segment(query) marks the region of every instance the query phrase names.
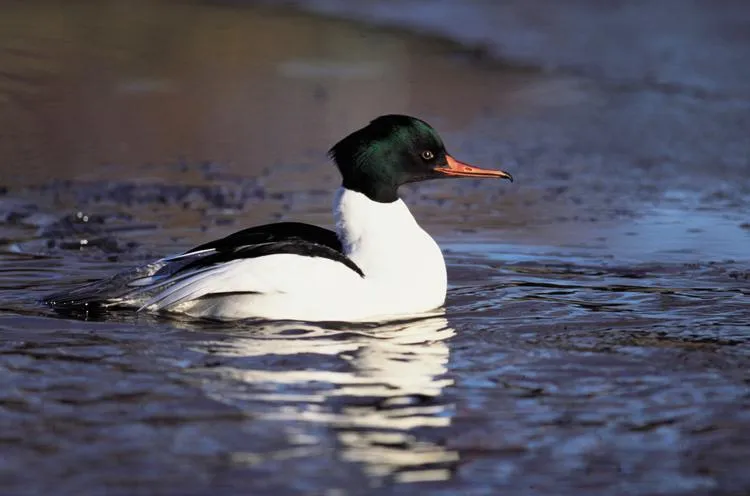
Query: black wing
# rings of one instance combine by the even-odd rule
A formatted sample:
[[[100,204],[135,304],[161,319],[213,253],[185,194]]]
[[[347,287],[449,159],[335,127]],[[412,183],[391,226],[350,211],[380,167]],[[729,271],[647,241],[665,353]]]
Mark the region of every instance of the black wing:
[[[252,258],[275,254],[294,254],[302,256],[327,258],[342,263],[364,277],[362,270],[344,254],[342,245],[335,232],[313,225],[296,222],[284,222],[258,226],[242,230],[220,239],[203,244],[185,252],[185,255],[209,250],[213,250],[202,257],[192,259],[171,275],[182,273],[233,260]]]
[[[229,235],[223,238],[200,245],[185,252],[190,253],[214,248],[218,252],[231,251],[239,247],[253,245],[278,242],[299,241],[304,241],[328,247],[343,254],[343,248],[335,232],[318,226],[297,222],[281,222],[248,228]]]

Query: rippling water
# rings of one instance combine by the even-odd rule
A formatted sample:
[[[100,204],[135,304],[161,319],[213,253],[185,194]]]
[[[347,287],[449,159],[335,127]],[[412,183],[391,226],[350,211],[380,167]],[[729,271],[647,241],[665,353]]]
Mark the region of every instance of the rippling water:
[[[742,494],[750,489],[746,466],[750,451],[750,272],[748,100],[656,91],[651,84],[624,90],[610,82],[528,66],[498,65],[456,44],[266,8],[178,2],[82,4],[74,8],[34,2],[8,4],[0,21],[0,172],[5,185],[0,203],[0,486],[6,494],[415,494]],[[330,191],[336,184],[335,170],[324,161],[325,150],[335,139],[375,115],[394,111],[420,114],[439,127],[454,155],[488,166],[500,162],[519,179],[513,186],[469,181],[420,185],[405,192],[407,202],[445,250],[451,285],[445,309],[423,319],[368,325],[252,321],[228,324],[125,313],[78,319],[55,315],[36,302],[44,295],[254,224],[287,218],[330,225]]]

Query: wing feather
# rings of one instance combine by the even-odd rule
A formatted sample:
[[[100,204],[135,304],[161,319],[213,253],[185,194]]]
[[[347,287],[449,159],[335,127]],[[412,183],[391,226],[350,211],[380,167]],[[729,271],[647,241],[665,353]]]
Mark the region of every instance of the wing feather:
[[[167,309],[189,300],[198,298],[214,292],[214,288],[220,288],[222,277],[231,267],[234,264],[230,262],[217,267],[211,267],[185,275],[179,278],[177,282],[161,291],[145,302],[139,309],[139,311],[146,309],[153,310],[158,310]],[[205,280],[212,280],[211,284],[205,284]]]
[[[145,267],[133,269],[64,294],[53,295],[45,300],[53,308],[66,311],[79,307],[88,310],[93,304],[105,308],[116,306],[134,306],[141,310],[156,310],[169,309],[198,298],[227,293],[268,293],[294,291],[311,283],[318,288],[330,273],[345,279],[362,279],[364,275],[360,268],[344,254],[341,244],[333,231],[307,224],[287,222],[249,228],[178,254],[165,257]],[[315,281],[305,281],[305,272],[309,268]]]

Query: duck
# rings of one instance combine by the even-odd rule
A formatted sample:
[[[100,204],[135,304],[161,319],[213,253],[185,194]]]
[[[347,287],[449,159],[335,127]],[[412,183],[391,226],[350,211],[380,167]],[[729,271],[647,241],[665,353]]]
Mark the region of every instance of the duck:
[[[251,227],[193,248],[76,288],[48,296],[44,302],[58,312],[95,312],[124,309],[140,312],[170,313],[217,320],[258,319],[277,320],[362,322],[391,320],[419,315],[440,309],[444,305],[447,292],[447,273],[443,254],[437,243],[419,224],[399,195],[401,185],[435,179],[460,178],[488,178],[513,180],[511,174],[503,170],[487,169],[461,162],[448,153],[437,131],[425,121],[412,116],[391,114],[380,116],[342,139],[330,149],[329,156],[340,172],[342,182],[335,194],[333,205],[335,231],[302,222],[281,222]]]

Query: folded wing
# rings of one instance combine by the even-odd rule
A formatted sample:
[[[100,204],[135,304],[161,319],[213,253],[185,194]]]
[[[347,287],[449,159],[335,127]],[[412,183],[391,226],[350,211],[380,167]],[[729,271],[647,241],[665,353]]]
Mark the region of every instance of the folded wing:
[[[111,278],[86,285],[68,292],[51,295],[45,299],[46,303],[60,311],[84,310],[89,311],[121,306],[153,310],[169,309],[192,300],[232,294],[262,294],[300,290],[309,285],[320,284],[321,278],[362,279],[364,275],[359,267],[343,253],[341,244],[333,231],[304,223],[287,222],[254,227],[196,247],[184,253],[164,258],[148,265],[120,273]]]

